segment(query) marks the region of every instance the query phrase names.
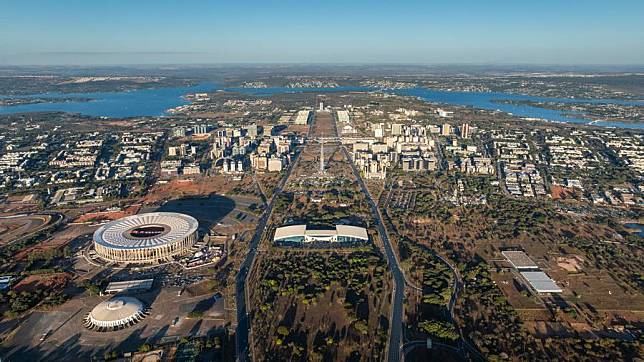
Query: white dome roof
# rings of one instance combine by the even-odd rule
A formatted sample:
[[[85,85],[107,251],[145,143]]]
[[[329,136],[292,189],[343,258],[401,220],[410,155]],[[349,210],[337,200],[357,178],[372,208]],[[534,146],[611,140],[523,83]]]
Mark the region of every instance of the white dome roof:
[[[145,308],[142,302],[135,298],[124,296],[118,296],[100,303],[94,307],[89,316],[92,321],[96,324],[99,325],[121,321],[126,321],[136,316],[140,313],[144,311]]]

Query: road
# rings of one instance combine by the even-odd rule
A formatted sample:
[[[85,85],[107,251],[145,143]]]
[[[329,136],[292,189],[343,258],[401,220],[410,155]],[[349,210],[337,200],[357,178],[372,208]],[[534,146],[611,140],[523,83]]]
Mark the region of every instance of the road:
[[[439,138],[435,135],[433,135],[433,139],[435,143],[435,148],[438,154],[438,170],[446,170],[448,169],[447,160],[444,155],[443,152],[442,148],[442,144]]]
[[[441,260],[452,272],[454,276],[454,283],[452,293],[449,301],[446,307],[450,318],[454,323],[454,308],[459,295],[463,289],[464,284],[459,270],[447,259],[432,249],[421,244],[419,245],[429,252],[435,257]],[[485,359],[476,348],[469,343],[459,328],[460,339],[458,349],[452,346],[443,345],[454,351],[458,352],[459,356],[463,356],[467,358],[485,360]],[[422,292],[422,288],[417,287],[403,275],[404,279],[407,286],[418,292]],[[401,347],[402,359],[410,350],[406,349],[408,344],[406,344]],[[390,188],[387,196],[384,205],[388,205],[391,199],[392,189]]]
[[[403,360],[406,355],[414,349],[418,347],[422,347],[426,348],[426,340],[418,340],[416,341],[412,341],[405,344],[401,347]],[[455,352],[457,356],[460,356],[460,350],[453,346],[438,342],[432,340],[432,349],[438,349],[440,348],[448,350],[452,352]]]
[[[464,286],[463,280],[459,270],[446,259],[446,258],[430,249],[429,250],[445,264],[450,268],[454,275],[454,289],[447,307],[451,321],[456,325],[454,315],[454,307],[459,294],[462,290]],[[459,343],[459,349],[465,353],[465,357],[469,360],[486,360],[486,358],[480,353],[476,347],[469,343],[465,337],[461,328],[457,328],[460,336]]]
[[[405,279],[393,250],[391,243],[384,228],[383,220],[379,209],[368,191],[359,171],[356,167],[352,159],[349,155],[345,147],[341,147],[350,163],[354,174],[363,192],[366,196],[376,222],[379,233],[383,241],[386,256],[394,278],[394,285],[389,339],[387,361],[392,362],[401,360],[402,323],[403,313],[403,299],[404,295]]]
[[[249,251],[240,266],[240,270],[237,275],[236,284],[237,317],[236,338],[236,360],[242,362],[251,360],[249,347],[250,321],[249,315],[246,304],[247,300],[246,289],[248,276],[257,252],[257,248],[264,232],[268,221],[273,210],[275,197],[271,197],[268,201],[267,207],[262,216],[258,221],[255,233],[249,243]],[[284,186],[296,165],[303,148],[299,146],[284,175],[276,187],[272,195],[275,196],[282,192]],[[313,121],[307,133],[306,143],[310,139],[313,127]]]
[[[257,248],[272,212],[275,198],[273,196],[269,201],[266,209],[258,222],[255,233],[249,243],[249,251],[240,266],[240,270],[236,279],[237,324],[236,333],[236,357],[238,361],[250,361],[249,346],[250,321],[246,303],[246,290],[247,278],[257,252]],[[295,155],[292,161],[289,165],[284,176],[275,188],[273,195],[281,193],[285,184],[288,179],[302,150],[297,150]]]

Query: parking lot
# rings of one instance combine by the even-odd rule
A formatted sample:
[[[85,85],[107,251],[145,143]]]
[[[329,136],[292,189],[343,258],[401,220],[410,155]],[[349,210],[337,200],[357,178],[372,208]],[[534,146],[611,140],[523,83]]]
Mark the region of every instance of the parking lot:
[[[212,293],[193,297],[186,294],[178,295],[181,288],[173,286],[142,294],[132,295],[152,307],[149,316],[134,326],[126,329],[112,332],[101,332],[91,331],[83,327],[82,319],[95,305],[110,297],[78,297],[51,311],[33,313],[25,319],[14,335],[5,342],[1,350],[3,357],[13,361],[63,360],[71,354],[79,358],[94,356],[102,356],[104,352],[116,349],[120,351],[135,351],[142,343],[153,343],[177,337],[202,336],[212,334],[224,325],[224,299],[220,296],[213,298],[216,293]],[[48,332],[44,340],[40,340],[45,332]]]

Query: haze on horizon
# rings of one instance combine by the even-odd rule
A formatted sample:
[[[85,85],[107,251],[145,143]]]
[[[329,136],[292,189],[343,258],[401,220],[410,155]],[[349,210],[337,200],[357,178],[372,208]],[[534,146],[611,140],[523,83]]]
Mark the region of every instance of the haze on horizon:
[[[534,2],[510,1],[339,1],[314,2],[286,0],[282,1],[202,2],[187,3],[176,1],[111,1],[107,2],[26,0],[4,4],[0,13],[0,65],[73,65],[247,63],[362,63],[467,64],[642,65],[644,57],[644,26],[640,18],[644,11],[644,1],[548,1]]]

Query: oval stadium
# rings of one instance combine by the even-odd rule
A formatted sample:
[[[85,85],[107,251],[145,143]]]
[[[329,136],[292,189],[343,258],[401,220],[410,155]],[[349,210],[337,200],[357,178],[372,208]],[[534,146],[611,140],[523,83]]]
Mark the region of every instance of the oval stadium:
[[[125,217],[106,224],[95,231],[93,237],[95,250],[98,256],[109,261],[123,263],[154,263],[169,260],[173,257],[184,254],[197,240],[198,221],[191,216],[179,213],[167,212],[154,212]]]

